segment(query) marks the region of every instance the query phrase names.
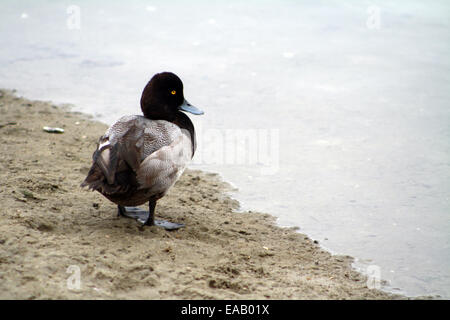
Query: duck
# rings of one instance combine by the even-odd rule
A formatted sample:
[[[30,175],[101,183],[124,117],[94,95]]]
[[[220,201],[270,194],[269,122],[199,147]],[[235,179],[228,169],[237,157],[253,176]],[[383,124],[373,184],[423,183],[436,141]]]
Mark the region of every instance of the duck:
[[[172,72],[162,72],[154,75],[144,88],[140,101],[140,105],[143,115],[126,115],[122,117],[108,128],[105,134],[100,137],[92,157],[92,165],[81,186],[98,192],[118,206],[118,216],[136,219],[140,224],[148,226],[160,226],[167,230],[173,230],[181,228],[184,224],[155,219],[155,210],[157,201],[162,198],[180,177],[193,157],[196,150],[196,139],[194,126],[191,120],[184,112],[188,112],[195,115],[202,115],[204,112],[188,102],[184,97],[182,80]],[[149,211],[136,207],[148,202]]]

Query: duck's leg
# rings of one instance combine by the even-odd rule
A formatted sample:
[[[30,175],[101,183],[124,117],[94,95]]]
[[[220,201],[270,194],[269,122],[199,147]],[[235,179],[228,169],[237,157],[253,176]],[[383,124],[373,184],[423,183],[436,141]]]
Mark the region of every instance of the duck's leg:
[[[118,212],[117,216],[129,217],[126,214],[126,212],[125,207],[118,205]]]
[[[149,200],[149,213],[147,219],[142,223],[145,225],[151,225],[149,226],[155,225],[155,221],[154,217],[156,205],[156,200],[153,198]]]
[[[168,230],[175,230],[184,227],[184,224],[172,223],[165,220],[155,220],[154,216],[156,204],[156,199],[150,199],[149,204],[149,211],[144,210],[136,207],[130,207],[118,206],[118,215],[123,216],[128,218],[132,218],[137,220],[144,225],[148,225],[150,226],[154,225],[162,227]]]
[[[144,223],[144,225],[155,225],[161,227],[162,227],[167,230],[175,230],[181,228],[185,226],[184,224],[173,223],[165,220],[155,220],[154,217],[156,204],[156,200],[152,198],[152,199],[149,200],[149,214],[147,219]]]

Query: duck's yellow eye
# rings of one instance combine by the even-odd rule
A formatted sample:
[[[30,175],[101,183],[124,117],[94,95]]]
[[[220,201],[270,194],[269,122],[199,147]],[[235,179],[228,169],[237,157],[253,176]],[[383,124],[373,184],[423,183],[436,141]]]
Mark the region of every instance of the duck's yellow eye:
[[[175,89],[174,91],[173,89],[171,92],[172,95],[175,95],[176,93]]]

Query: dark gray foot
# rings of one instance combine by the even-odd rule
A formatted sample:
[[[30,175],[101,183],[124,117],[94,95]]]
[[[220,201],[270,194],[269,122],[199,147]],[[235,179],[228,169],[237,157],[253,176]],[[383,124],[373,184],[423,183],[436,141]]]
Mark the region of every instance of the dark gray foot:
[[[154,225],[158,226],[170,231],[171,230],[176,230],[185,227],[185,225],[171,222],[164,220],[154,220]]]
[[[152,215],[148,211],[135,207],[128,207],[118,206],[118,215],[121,216],[134,219],[144,225],[148,225],[150,226],[155,225],[163,228],[167,230],[176,230],[186,226],[183,224],[174,223],[164,220],[155,220]]]
[[[137,207],[128,207],[118,206],[118,216],[122,216],[128,218],[136,219],[137,220],[141,220],[145,222],[148,218],[149,216],[149,212],[144,210]]]

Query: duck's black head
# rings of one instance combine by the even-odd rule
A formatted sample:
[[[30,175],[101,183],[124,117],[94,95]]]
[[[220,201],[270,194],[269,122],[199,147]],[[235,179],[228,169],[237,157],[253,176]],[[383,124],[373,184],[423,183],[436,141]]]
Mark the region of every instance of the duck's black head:
[[[195,107],[189,104],[184,97],[183,90],[183,84],[179,77],[173,73],[167,72],[163,72],[154,75],[145,87],[142,94],[140,103],[143,114],[147,118],[155,120],[162,120],[173,121],[180,109],[195,114],[203,114],[203,112]]]

